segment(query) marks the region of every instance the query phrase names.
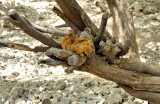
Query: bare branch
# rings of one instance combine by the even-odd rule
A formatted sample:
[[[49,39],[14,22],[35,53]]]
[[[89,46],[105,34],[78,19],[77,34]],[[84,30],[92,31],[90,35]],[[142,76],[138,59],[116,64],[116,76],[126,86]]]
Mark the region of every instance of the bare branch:
[[[57,58],[67,61],[69,56],[76,55],[76,53],[66,50],[55,48],[51,48],[47,50],[45,54],[49,57],[55,59],[53,58]]]
[[[49,47],[35,46],[37,47],[31,47],[27,45],[15,43],[5,42],[0,42],[0,47],[7,47],[16,49],[28,51],[41,52],[46,52],[47,49],[49,49]]]
[[[75,33],[79,34],[81,32],[79,28],[73,23],[71,22],[73,21],[69,20],[69,18],[61,11],[56,7],[54,5],[54,8],[52,10],[66,22],[66,24],[67,24],[73,29]]]
[[[69,56],[68,59],[68,63],[69,65],[78,67],[82,65],[83,65],[86,60],[86,57],[77,55],[71,55],[73,56]]]
[[[102,78],[113,81],[118,83],[123,84],[132,88],[135,90],[143,91],[156,92],[160,92],[160,77],[158,76],[152,76],[149,74],[139,73],[141,72],[130,71],[118,68],[119,67],[114,67],[110,65],[108,65],[106,61],[103,60],[105,59],[95,58],[91,58],[93,59],[88,59],[86,64],[79,68],[80,71],[85,71],[96,75]]]
[[[121,56],[125,55],[129,52],[129,48],[130,49],[132,45],[131,40],[126,40],[124,44],[123,46],[122,44],[121,50],[120,54],[119,52],[117,56]]]
[[[129,55],[130,57],[133,57],[131,56],[130,55],[133,55],[130,53],[135,53],[135,58],[138,59],[139,59],[138,49],[138,45],[137,45],[135,32],[133,19],[131,13],[130,13],[126,4],[126,1],[124,0],[120,1],[116,0],[106,0],[107,3],[111,13],[113,19],[112,20],[112,35],[116,40],[116,42],[122,42],[120,43],[125,44],[126,40],[131,40],[132,46],[131,44],[131,49],[129,51]]]
[[[50,58],[48,59],[44,59],[39,61],[38,64],[46,64],[52,66],[65,65],[67,65],[67,63],[61,60],[56,59],[52,59]]]
[[[102,12],[107,13],[108,13],[107,9],[104,4],[99,1],[95,1],[97,2],[95,3],[97,7],[99,7],[100,8]]]
[[[39,26],[35,24],[27,19],[23,17],[22,17],[27,23],[37,30],[44,33],[48,33],[60,36],[64,37],[67,33],[60,32],[53,29],[50,29]]]
[[[86,57],[82,57],[73,52],[67,50],[55,48],[51,48],[47,50],[46,53],[47,56],[53,59],[56,58],[58,58],[68,62],[69,65],[74,66],[80,66],[86,61]]]
[[[118,65],[118,67],[131,71],[136,71],[137,72],[144,73],[156,76],[160,76],[160,69],[157,68],[159,67],[156,67],[150,64],[142,63],[142,62],[131,59],[117,59],[113,62],[117,65]]]
[[[119,47],[120,46],[114,46],[113,48],[113,43],[109,40],[105,41],[107,42],[102,41],[100,42],[100,46],[102,50],[102,52],[106,57],[107,61],[108,59],[110,63],[114,63],[114,60],[116,56],[121,50]]]
[[[22,17],[13,9],[12,9],[8,11],[8,14],[12,23],[17,26],[19,27],[25,32],[32,37],[38,40],[44,44],[49,46],[52,47],[59,47],[59,46],[54,40],[38,31],[38,30],[35,29],[22,18],[24,17]]]
[[[102,17],[102,18],[99,30],[97,36],[96,36],[94,41],[95,41],[96,44],[100,44],[99,43],[102,37],[105,32],[105,30],[107,23],[108,15],[107,14],[103,14]]]
[[[87,58],[83,56],[83,57],[78,55],[78,54],[75,53],[70,51],[56,48],[50,48],[50,49],[46,51],[46,55],[51,58],[53,59],[58,58],[64,60],[62,61],[67,61],[68,63],[68,65],[70,65],[65,71],[68,73],[70,73],[75,69],[79,67],[85,63],[86,59]],[[53,63],[54,64],[56,63],[49,60],[49,62],[47,61],[48,62],[44,61],[44,62],[48,64],[48,63],[51,64]],[[62,63],[61,61],[60,63]]]
[[[158,101],[160,104],[160,93],[151,92],[143,91],[136,91],[129,87],[122,84],[117,84],[127,92],[133,96],[134,96],[143,100],[146,100],[150,102],[156,102],[158,104]]]
[[[81,14],[81,17],[87,28],[88,27],[91,29],[92,33],[92,34],[95,38],[96,35],[97,37],[98,29],[92,21],[91,23],[91,21],[87,14],[85,12]]]

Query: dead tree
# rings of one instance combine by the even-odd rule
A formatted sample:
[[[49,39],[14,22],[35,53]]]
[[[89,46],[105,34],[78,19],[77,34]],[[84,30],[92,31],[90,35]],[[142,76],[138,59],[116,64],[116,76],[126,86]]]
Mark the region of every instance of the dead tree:
[[[126,91],[130,94],[136,97],[153,102],[160,102],[160,70],[158,67],[146,64],[139,61],[138,46],[137,46],[133,22],[130,12],[126,9],[127,7],[126,3],[122,0],[121,1],[117,0],[106,0],[111,14],[103,14],[101,24],[99,28],[93,23],[89,17],[76,1],[77,0],[56,0],[57,3],[61,9],[61,10],[56,7],[52,10],[66,22],[67,26],[71,27],[75,34],[80,37],[84,37],[90,40],[94,45],[92,49],[91,57],[81,56],[73,52],[66,50],[62,49],[60,41],[50,38],[42,33],[48,33],[64,37],[66,34],[55,30],[44,28],[37,25],[28,20],[24,17],[20,15],[13,9],[8,11],[8,15],[10,18],[11,22],[32,37],[38,40],[48,47],[40,47],[38,46],[34,48],[22,44],[6,42],[0,42],[0,47],[7,47],[19,49],[28,51],[41,52],[45,52],[50,59],[44,60],[39,61],[49,65],[61,65],[63,64],[68,65],[68,69],[65,71],[70,72],[74,70],[74,69],[91,73],[96,75],[107,80],[110,80],[115,82]],[[108,30],[106,27],[108,18],[112,18],[112,29]],[[128,53],[129,58],[124,58],[122,57]]]

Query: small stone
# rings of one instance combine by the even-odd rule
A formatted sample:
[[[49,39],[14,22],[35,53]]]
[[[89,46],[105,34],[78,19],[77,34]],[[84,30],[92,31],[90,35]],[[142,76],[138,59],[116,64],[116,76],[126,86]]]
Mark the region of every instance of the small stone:
[[[139,12],[143,10],[142,6],[141,6],[140,2],[135,2],[135,7],[134,8],[136,12]]]
[[[50,99],[44,99],[42,102],[42,104],[51,104],[51,103]]]
[[[157,17],[155,16],[151,16],[150,19],[153,20],[157,20]]]
[[[76,84],[81,84],[82,79],[80,78],[75,78],[77,79],[73,79],[72,82]]]
[[[54,98],[53,96],[54,101],[59,102],[62,98],[62,94],[58,92],[57,92],[54,94]]]
[[[157,16],[157,21],[160,22],[160,15]]]
[[[6,58],[11,59],[15,58],[15,55],[10,55]]]
[[[59,90],[64,90],[66,87],[66,83],[64,81],[66,80],[60,80],[56,82],[56,87],[57,85],[56,89]]]
[[[142,104],[143,100],[136,98],[135,97],[134,103],[137,104]]]
[[[125,101],[121,104],[135,104],[130,100],[126,101]],[[148,104],[148,103],[147,102],[147,104]]]
[[[16,98],[15,104],[26,104],[25,101],[19,98],[17,100]]]
[[[111,94],[114,94],[119,93],[119,95],[121,91],[120,90],[122,89],[118,88],[112,88],[111,90]]]
[[[40,86],[39,89],[40,93],[41,92],[45,89],[44,88]]]
[[[70,100],[70,102],[72,102],[76,101],[76,97],[73,96],[73,94],[69,94],[68,97]]]
[[[14,72],[11,74],[15,77],[17,77],[19,74],[19,72]]]
[[[93,104],[93,101],[87,101],[87,103],[85,104]],[[99,103],[98,102],[98,104],[99,104]]]
[[[82,84],[83,85],[87,87],[90,87],[91,85],[91,81],[92,83],[93,79],[87,79],[83,81]]]
[[[33,101],[34,100],[34,96],[31,94],[28,95],[28,100]]]
[[[81,104],[79,102],[75,101],[70,104]]]
[[[80,84],[81,85],[76,85],[74,88],[74,90],[78,92],[78,93],[86,90],[88,87],[84,86]]]
[[[148,14],[153,14],[158,12],[158,7],[156,6],[146,6],[144,9],[143,13]]]
[[[122,98],[120,94],[111,94],[107,99],[107,103],[110,104],[121,104],[122,102]]]
[[[59,102],[62,102],[64,104],[70,104],[70,101],[68,97],[62,97],[61,101]]]
[[[26,101],[26,103],[24,104],[32,104],[32,101]]]
[[[52,100],[51,98],[51,104],[57,104],[57,98],[53,98]]]

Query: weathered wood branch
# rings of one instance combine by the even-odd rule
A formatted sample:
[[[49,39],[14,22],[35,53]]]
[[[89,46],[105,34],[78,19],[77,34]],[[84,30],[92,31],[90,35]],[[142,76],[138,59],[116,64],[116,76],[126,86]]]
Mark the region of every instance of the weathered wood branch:
[[[95,41],[96,44],[100,44],[98,43],[100,42],[103,35],[104,34],[107,23],[108,15],[107,14],[103,14],[102,17],[100,26],[97,36],[96,36],[94,41]]]
[[[67,62],[69,64],[67,65],[71,65],[65,70],[67,73],[70,73],[75,69],[83,65],[86,61],[86,57],[84,55],[83,57],[78,55],[78,54],[75,53],[70,51],[56,48],[50,48],[50,49],[46,51],[46,55],[51,58],[53,59],[58,58]],[[43,63],[48,64],[54,64],[52,65],[56,64],[58,64],[53,61],[55,60],[50,60],[48,61],[43,61]],[[60,63],[58,60],[58,63],[63,64],[60,60]]]
[[[149,74],[155,76],[160,76],[160,67],[158,70],[158,67],[153,66],[153,65],[141,62],[136,60],[130,59],[116,59],[114,62],[115,65],[118,65],[119,68],[121,68],[131,71],[136,71],[137,72]]]
[[[127,92],[132,95],[138,98],[140,98],[144,100],[146,100],[150,102],[156,102],[157,104],[160,103],[160,99],[159,101],[160,97],[160,93],[151,92],[145,91],[138,91],[134,90],[131,88],[127,86],[121,84],[117,84]]]
[[[63,61],[58,59],[55,59],[51,58],[53,59],[50,58],[48,59],[43,59],[38,62],[38,64],[46,64],[52,66],[65,65],[67,65],[67,63]]]
[[[119,52],[117,56],[122,56],[126,55],[129,51],[129,49],[130,49],[132,45],[131,40],[126,40],[125,42],[121,47],[121,52]]]
[[[126,9],[128,8],[126,2],[127,1],[121,0],[123,1],[113,0],[115,1],[111,0],[106,0],[108,5],[111,12],[111,15],[113,19],[112,24],[113,22],[112,31],[112,36],[115,37],[117,42],[122,42],[120,43],[125,44],[126,40],[131,40],[132,45],[130,50],[129,51],[129,56],[131,57],[132,53],[135,53],[135,58],[139,59],[138,48],[136,41],[136,38],[134,26],[133,19],[130,12],[128,12],[130,11]]]
[[[27,23],[37,30],[44,33],[47,33],[60,36],[64,37],[67,33],[60,32],[56,30],[52,29],[45,28],[37,25],[27,19],[23,17],[22,17]]]
[[[54,8],[52,10],[66,22],[66,24],[68,24],[75,32],[76,33],[78,34],[82,32],[81,31],[69,18],[60,10],[56,7],[54,5]]]
[[[7,47],[16,49],[28,51],[39,52],[46,52],[48,48],[49,50],[49,47],[44,47],[40,46],[32,47],[27,45],[15,43],[7,42],[0,42],[0,47]]]
[[[49,46],[50,47],[59,47],[59,46],[54,40],[47,36],[43,34],[34,28],[23,19],[23,17],[22,17],[13,9],[12,9],[8,11],[8,14],[12,23],[17,26],[19,27],[25,32],[29,35],[37,40],[38,40],[44,44]]]
[[[81,11],[83,11],[81,7],[80,7],[76,1],[77,0],[66,0],[68,1],[64,0],[56,0],[57,3],[61,9],[65,14],[73,23],[77,25],[77,26],[81,31],[85,30],[83,29],[86,28],[86,27],[80,16],[81,16]]]
[[[47,56],[53,59],[56,58],[58,58],[68,62],[69,65],[74,66],[78,66],[78,67],[82,65],[86,60],[86,57],[82,57],[73,52],[66,50],[55,48],[51,48],[47,50],[46,53]]]
[[[102,41],[100,42],[100,46],[102,50],[103,55],[105,55],[107,60],[109,60],[110,63],[114,63],[114,58],[115,60],[116,56],[121,50],[118,45],[113,47],[113,45],[112,41],[108,40],[106,42]]]
[[[101,3],[100,1],[96,1],[96,3],[95,3],[97,7],[99,7],[103,13],[107,13],[108,15],[107,7],[106,9],[105,4]]]
[[[92,35],[95,36],[96,36],[98,32],[98,28],[96,26],[91,20],[89,17],[80,6],[77,2],[76,0],[66,0],[68,1],[64,0],[56,0],[57,4],[59,5],[61,9],[64,13],[73,23],[77,25],[78,28],[82,31],[87,27],[89,27],[92,31]],[[83,20],[82,18],[83,15]],[[83,21],[85,20],[86,22]]]
[[[132,71],[129,71],[108,65],[106,61],[102,59],[98,58],[91,58],[93,59],[88,59],[86,65],[82,66],[79,70],[88,72],[96,75],[102,78],[113,81],[118,83],[123,84],[127,86],[129,86],[135,90],[147,91],[152,92],[160,92],[160,77],[156,76],[151,76],[150,74],[146,74]]]

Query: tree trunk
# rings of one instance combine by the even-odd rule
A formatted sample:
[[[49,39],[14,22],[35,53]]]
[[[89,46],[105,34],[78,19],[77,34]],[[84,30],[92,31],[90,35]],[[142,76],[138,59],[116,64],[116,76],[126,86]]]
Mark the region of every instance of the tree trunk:
[[[112,27],[111,32],[112,30],[112,36],[117,39],[115,40],[118,42],[122,42],[120,43],[125,44],[126,39],[127,40],[131,40],[132,44],[131,48],[129,52],[129,56],[132,58],[134,58],[139,59],[138,46],[136,41],[136,37],[135,32],[133,20],[131,13],[132,12],[129,12],[127,5],[125,0],[106,0],[108,4],[110,11],[112,15],[111,18],[113,18],[112,21]]]

